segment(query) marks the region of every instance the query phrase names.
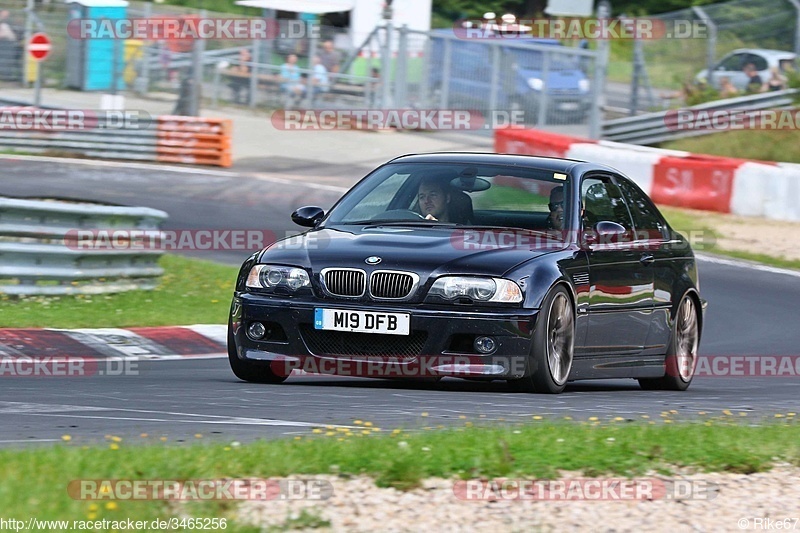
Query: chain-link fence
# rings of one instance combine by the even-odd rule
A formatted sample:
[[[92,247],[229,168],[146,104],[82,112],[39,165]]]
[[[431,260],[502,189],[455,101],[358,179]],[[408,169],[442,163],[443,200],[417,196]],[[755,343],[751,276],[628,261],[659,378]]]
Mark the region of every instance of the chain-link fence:
[[[355,50],[331,51],[328,42],[338,42],[345,29],[322,26],[306,27],[302,20],[279,20],[274,39],[81,39],[68,38],[70,23],[80,16],[71,4],[38,5],[29,12],[16,0],[8,16],[16,30],[14,43],[0,59],[9,80],[31,85],[36,65],[24,59],[24,41],[33,31],[45,31],[53,42],[53,52],[43,64],[43,86],[115,93],[131,92],[174,102],[176,113],[197,113],[196,101],[207,107],[229,104],[271,108],[300,107],[308,108],[463,109],[484,111],[487,127],[520,124],[544,127],[569,125],[577,135],[599,131],[599,105],[604,84],[597,80],[597,51],[524,36],[468,39],[453,29],[420,32],[389,26],[378,26]],[[132,2],[121,16],[131,19],[194,19],[255,18],[145,2]],[[324,53],[333,64],[321,65]],[[88,79],[103,78],[103,83],[88,83]],[[86,54],[91,46],[96,53],[91,59]]]
[[[798,66],[791,64],[790,55],[767,53],[762,50],[777,50],[795,54],[800,53],[800,0],[734,0],[727,2],[693,7],[656,16],[667,28],[680,30],[675,35],[657,39],[613,43],[614,52],[609,75],[610,80],[623,84],[631,84],[631,91],[620,91],[630,96],[627,102],[618,100],[618,105],[635,110],[657,109],[685,103],[695,92],[706,90],[706,84],[711,92],[718,90],[723,79],[727,78],[739,93],[746,92],[747,79],[742,72],[747,63],[753,63],[762,81],[767,82],[773,67],[778,67],[782,72]]]
[[[539,127],[577,125],[588,135],[591,122],[599,116],[599,106],[602,83],[595,83],[597,52],[564,46],[556,41],[503,37],[468,38],[451,29],[426,32],[409,31],[404,28],[381,27],[375,30],[358,51],[350,66],[351,70],[376,78],[373,105],[384,108],[464,109],[481,111],[488,124],[499,127],[504,123],[534,125]]]

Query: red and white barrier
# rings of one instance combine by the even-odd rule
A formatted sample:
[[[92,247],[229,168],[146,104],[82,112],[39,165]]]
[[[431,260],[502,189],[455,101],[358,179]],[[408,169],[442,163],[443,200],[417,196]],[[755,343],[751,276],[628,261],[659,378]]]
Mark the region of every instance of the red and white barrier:
[[[595,141],[530,129],[502,129],[495,131],[495,152],[502,153],[563,157],[600,163],[613,167],[632,179],[659,204],[781,220],[800,221],[800,165],[754,161],[705,155],[604,141]]]

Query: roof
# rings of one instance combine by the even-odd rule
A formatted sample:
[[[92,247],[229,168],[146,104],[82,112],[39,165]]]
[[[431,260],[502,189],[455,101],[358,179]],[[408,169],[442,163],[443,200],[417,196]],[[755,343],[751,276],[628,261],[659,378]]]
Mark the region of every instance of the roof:
[[[744,48],[740,49],[737,49],[731,52],[731,54],[742,53],[756,53],[766,57],[782,59],[791,59],[796,57],[795,53],[788,51],[771,49],[749,48]]]
[[[82,5],[86,7],[126,7],[130,4],[125,0],[66,0],[66,3],[71,4],[77,4]]]
[[[439,152],[437,153],[413,154],[400,156],[391,160],[390,162],[433,163],[479,164],[489,164],[527,167],[555,172],[568,173],[577,165],[584,162],[579,160],[511,154],[503,154],[472,152]]]
[[[306,13],[321,14],[333,12],[351,11],[355,5],[355,0],[240,0],[235,2],[236,5],[301,13]]]

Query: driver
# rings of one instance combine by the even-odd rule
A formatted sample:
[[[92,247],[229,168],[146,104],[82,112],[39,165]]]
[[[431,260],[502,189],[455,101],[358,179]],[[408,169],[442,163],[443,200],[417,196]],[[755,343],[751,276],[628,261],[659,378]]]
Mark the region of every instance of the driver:
[[[451,194],[440,180],[426,178],[421,181],[418,192],[418,201],[420,213],[425,219],[443,222],[450,222],[449,211],[449,206],[451,199]]]
[[[549,206],[550,214],[547,220],[548,224],[548,229],[563,230],[564,208],[564,186],[557,186],[552,189],[550,193]]]

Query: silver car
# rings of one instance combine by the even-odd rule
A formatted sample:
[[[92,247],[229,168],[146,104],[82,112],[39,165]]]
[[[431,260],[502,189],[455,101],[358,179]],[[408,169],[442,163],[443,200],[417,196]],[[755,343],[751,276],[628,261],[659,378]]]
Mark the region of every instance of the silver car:
[[[749,63],[753,63],[762,82],[766,82],[771,78],[770,68],[777,67],[784,73],[788,68],[797,69],[796,59],[797,55],[791,52],[766,49],[737,49],[724,56],[717,64],[714,70],[712,84],[715,88],[719,88],[721,79],[726,76],[738,90],[743,91],[747,89],[749,78],[742,69]],[[708,70],[704,69],[696,75],[696,82],[709,81]]]

